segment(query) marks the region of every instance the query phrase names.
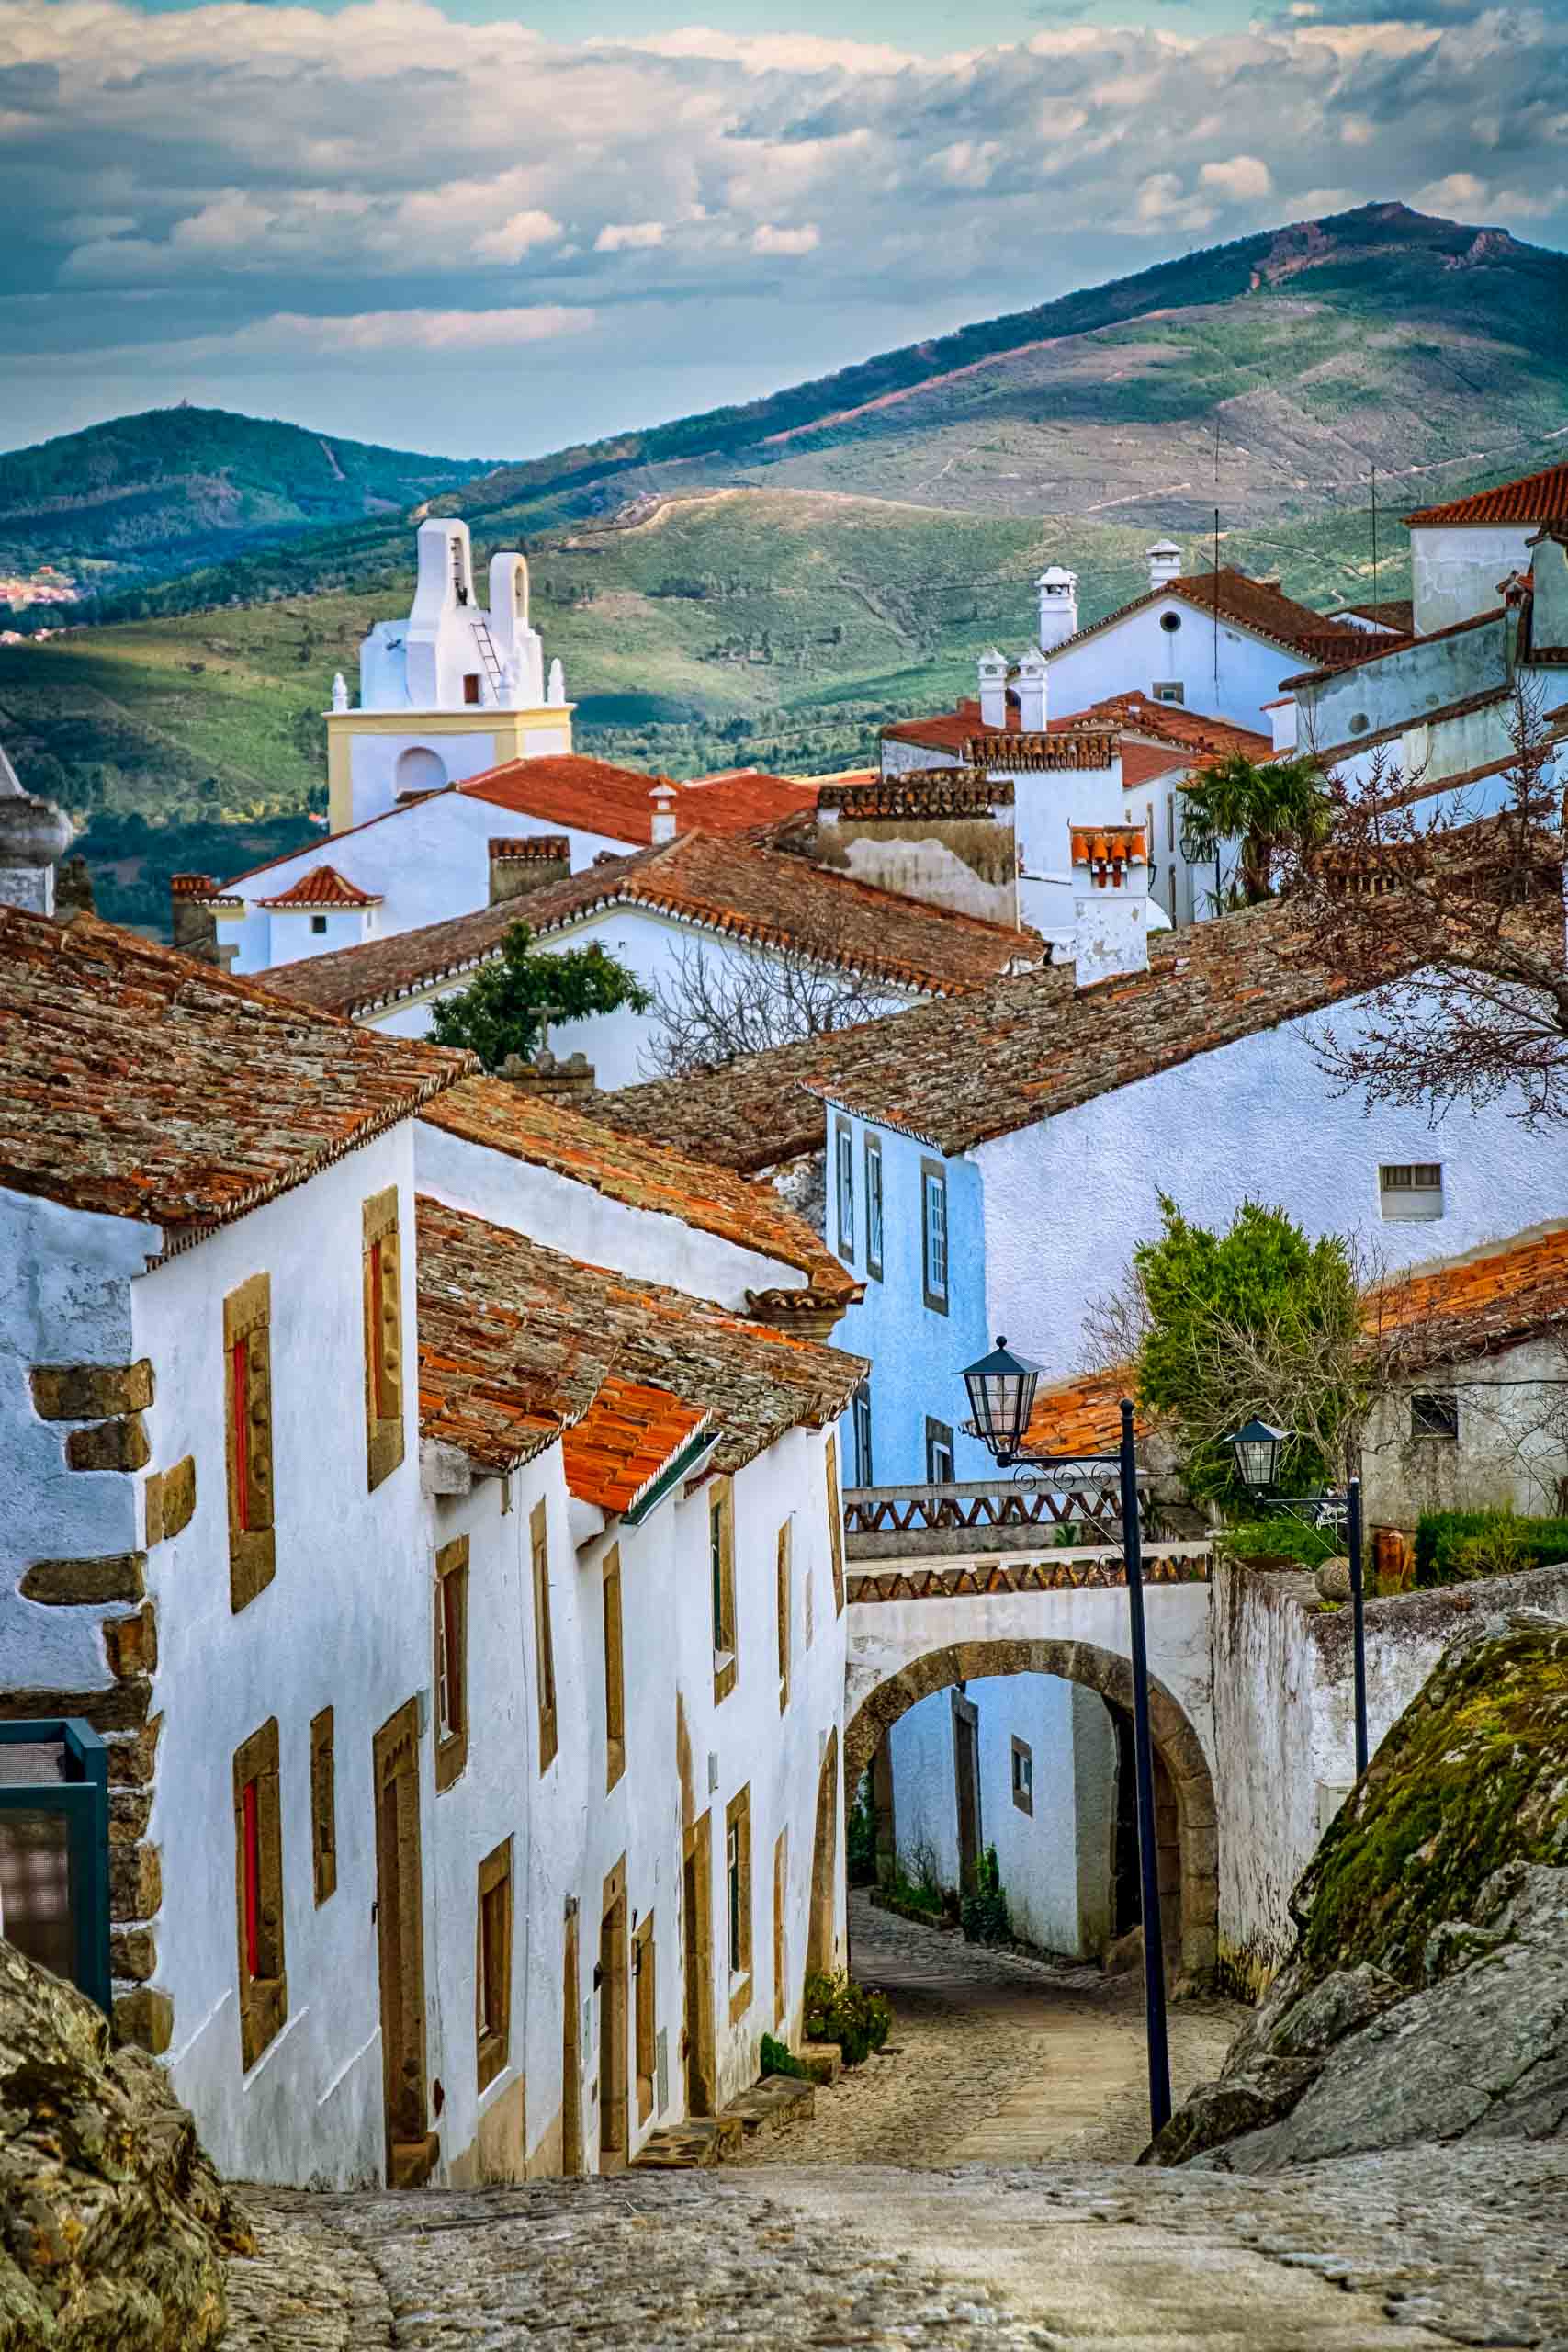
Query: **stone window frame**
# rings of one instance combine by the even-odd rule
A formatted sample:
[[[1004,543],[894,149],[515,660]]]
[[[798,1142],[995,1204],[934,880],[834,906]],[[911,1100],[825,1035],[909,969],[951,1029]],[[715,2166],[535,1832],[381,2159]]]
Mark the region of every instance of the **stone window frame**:
[[[514,1907],[512,1838],[510,1835],[479,1864],[476,1904],[475,2010],[477,2087],[481,2094],[509,2064]]]
[[[931,1486],[954,1483],[955,1477],[955,1432],[953,1427],[928,1415],[925,1419],[924,1432],[926,1483]],[[941,1452],[946,1452],[948,1475],[940,1478],[936,1474],[939,1465],[935,1456]]]
[[[626,1770],[626,1716],[622,1566],[618,1544],[605,1554],[602,1573],[602,1597],[604,1678],[604,1706],[606,1757],[605,1792],[616,1786]]]
[[[710,1602],[715,1706],[722,1702],[735,1688],[738,1677],[738,1639],[734,1555],[734,1497],[732,1478],[721,1475],[711,1481],[708,1493],[708,1543],[710,1575]]]
[[[836,1437],[830,1434],[827,1439],[824,1459],[831,1567],[835,1603],[835,1615],[842,1615],[845,1604],[845,1585],[843,1517]]]
[[[929,1309],[945,1316],[949,1313],[950,1279],[948,1193],[947,1168],[942,1160],[923,1155],[919,1162],[920,1182],[922,1262],[921,1274],[923,1305]],[[932,1250],[941,1248],[940,1289],[934,1277],[938,1273]],[[940,1223],[932,1216],[933,1189],[941,1205]]]
[[[236,1950],[242,2070],[247,2073],[282,2029],[288,2015],[284,1913],[278,1721],[272,1716],[243,1743],[232,1758],[236,1907]]]
[[[237,1615],[272,1582],[276,1574],[276,1544],[269,1273],[261,1271],[227,1294],[223,1301],[224,1387],[231,1608]]]
[[[1458,1443],[1461,1432],[1461,1407],[1458,1388],[1427,1392],[1412,1392],[1410,1398],[1411,1422],[1410,1434],[1412,1442]]]
[[[731,2025],[739,2021],[751,2005],[753,1968],[750,1791],[748,1782],[727,1805],[725,1850],[727,1958],[729,1990],[728,2016]]]
[[[863,1173],[866,1202],[866,1270],[870,1278],[881,1281],[884,1273],[885,1207],[883,1157],[881,1138],[867,1128],[863,1143]]]
[[[1032,1817],[1033,1814],[1032,1787],[1032,1752],[1030,1744],[1014,1735],[1010,1736],[1010,1769],[1012,1803],[1017,1809]]]
[[[787,1900],[788,1825],[781,1828],[775,1839],[773,1858],[773,1941],[774,2024],[781,2027],[785,2023],[787,2012],[786,1921]]]
[[[310,1725],[310,1791],[312,1863],[314,1900],[318,1908],[332,1897],[337,1887],[337,1848],[335,1827],[334,1708],[329,1704],[312,1718]]]
[[[843,1114],[835,1114],[835,1193],[838,1254],[848,1264],[853,1264],[855,1253],[855,1217],[853,1164],[853,1134],[852,1123]]]
[[[638,2125],[649,2123],[655,2109],[655,2086],[658,2065],[657,2037],[657,1964],[654,1913],[650,1908],[632,1932],[630,1966],[632,1974],[635,2048],[634,2073]]]
[[[778,1702],[780,1714],[787,1711],[790,1697],[792,1661],[793,1561],[793,1515],[783,1521],[778,1530],[776,1543],[776,1635],[778,1675]]]
[[[558,1749],[558,1715],[550,1610],[547,1516],[546,1500],[542,1498],[534,1507],[530,1516],[530,1547],[535,1623],[537,1713],[539,1746],[539,1770],[542,1775],[554,1760]]]
[[[365,1348],[365,1405],[367,1437],[367,1490],[374,1491],[405,1458],[401,1261],[399,1191],[394,1184],[366,1199],[362,1211],[362,1266]]]
[[[861,1383],[852,1399],[851,1410],[855,1458],[855,1485],[864,1487],[874,1484],[874,1468],[870,1375]]]
[[[465,1535],[452,1540],[435,1552],[433,1585],[433,1686],[435,1731],[435,1789],[438,1795],[451,1787],[466,1770],[469,1741],[468,1609],[469,1538]]]
[[[1446,1215],[1446,1193],[1443,1163],[1419,1162],[1379,1163],[1378,1173],[1379,1215],[1385,1221],[1439,1220]]]

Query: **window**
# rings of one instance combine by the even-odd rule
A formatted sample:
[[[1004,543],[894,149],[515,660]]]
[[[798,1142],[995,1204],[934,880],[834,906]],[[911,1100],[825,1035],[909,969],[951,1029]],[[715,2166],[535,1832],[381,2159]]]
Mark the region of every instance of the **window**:
[[[734,1573],[733,1491],[731,1481],[727,1477],[715,1479],[709,1492],[709,1537],[715,1704],[719,1703],[734,1689],[737,1674]]]
[[[617,1545],[607,1554],[604,1566],[603,1593],[606,1752],[606,1790],[614,1788],[625,1771],[625,1697],[621,1562]]]
[[[1011,1782],[1012,1801],[1016,1808],[1032,1816],[1032,1748],[1014,1736],[1011,1739]]]
[[[874,1483],[874,1465],[872,1411],[869,1380],[856,1392],[852,1407],[852,1422],[855,1455],[855,1484],[860,1487],[869,1487]]]
[[[530,1524],[536,1662],[540,1771],[547,1770],[556,1756],[558,1741],[556,1689],[551,1627],[546,1503],[541,1499],[533,1509]]]
[[[735,2022],[750,2005],[751,1991],[751,1877],[750,1788],[742,1790],[726,1809],[727,1844],[728,1944],[730,1987],[730,2022]]]
[[[1184,684],[1178,681],[1154,681],[1152,689],[1154,700],[1160,703],[1183,706],[1185,699]]]
[[[786,1711],[789,1697],[791,1659],[792,1571],[792,1521],[786,1520],[778,1530],[776,1559],[776,1623],[780,1713]]]
[[[481,2092],[507,2067],[509,2054],[513,1904],[513,1900],[512,1838],[508,1838],[479,1863],[478,1881],[476,1978],[476,2034],[478,2089]]]
[[[468,1732],[467,1628],[469,1540],[463,1536],[440,1548],[435,1556],[434,1605],[434,1680],[436,1705],[435,1786],[438,1793],[450,1787],[467,1767]]]
[[[313,1717],[310,1727],[310,1790],[314,1898],[318,1907],[335,1893],[337,1879],[335,1838],[335,1778],[333,1707],[329,1706]]]
[[[1160,625],[1163,630],[1170,634],[1178,632],[1181,627],[1181,616],[1174,611],[1168,611],[1161,616]]]
[[[365,1377],[368,1488],[374,1490],[404,1458],[400,1263],[397,1188],[393,1185],[366,1201],[363,1209],[363,1276],[365,1339]]]
[[[478,706],[481,698],[479,673],[465,673],[463,680],[463,699],[466,706]]]
[[[838,1246],[840,1257],[852,1262],[854,1255],[855,1232],[854,1220],[852,1132],[848,1119],[839,1116],[836,1121],[836,1148]]]
[[[785,1919],[787,1894],[787,1849],[788,1827],[781,1830],[775,1842],[773,1860],[773,1954],[774,2024],[783,2027],[788,2016]]]
[[[881,1280],[883,1273],[884,1237],[884,1207],[882,1150],[880,1139],[867,1133],[864,1144],[864,1172],[867,1233],[867,1271],[874,1279]]]
[[[645,2124],[654,2112],[657,2062],[656,1954],[654,1936],[654,1913],[649,1912],[632,1936],[632,1964],[635,1996],[636,2082],[638,2120]]]
[[[829,1437],[826,1449],[826,1478],[829,1539],[836,1614],[841,1614],[845,1600],[842,1506],[840,1498],[836,1438]],[[809,1646],[809,1615],[807,1641]]]
[[[954,1434],[952,1427],[927,1417],[925,1426],[926,1480],[929,1485],[947,1485],[954,1482]]]
[[[288,2014],[284,1949],[278,1724],[274,1717],[250,1736],[233,1755],[232,1775],[235,1824],[237,1948],[242,2064],[247,2071],[280,2030]]]
[[[1382,1164],[1379,1172],[1381,1215],[1385,1220],[1439,1218],[1444,1213],[1442,1170],[1440,1163]]]
[[[328,926],[327,917],[323,914],[315,914],[310,917],[310,931],[313,935],[321,936],[326,933]]]
[[[1457,1443],[1459,1436],[1459,1402],[1457,1391],[1414,1394],[1411,1399],[1411,1434],[1413,1439],[1432,1439]]]
[[[948,1307],[948,1238],[946,1172],[942,1163],[927,1159],[921,1160],[923,1272],[924,1305],[945,1315]]]
[[[270,1369],[270,1280],[265,1272],[252,1277],[226,1296],[223,1308],[226,1359],[226,1410],[231,1592],[231,1610],[237,1614],[272,1581],[276,1570]]]

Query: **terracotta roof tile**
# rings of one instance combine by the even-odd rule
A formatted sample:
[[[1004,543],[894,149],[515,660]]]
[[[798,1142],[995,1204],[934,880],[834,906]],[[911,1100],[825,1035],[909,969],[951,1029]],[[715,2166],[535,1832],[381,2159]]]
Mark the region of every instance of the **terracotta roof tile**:
[[[1042,947],[1036,935],[911,899],[750,842],[698,832],[631,858],[607,862],[498,906],[277,969],[268,983],[300,1000],[343,1012],[367,1012],[477,966],[497,953],[513,924],[525,920],[537,937],[548,937],[602,908],[620,904],[643,907],[752,944],[788,948],[912,992],[957,993],[975,988],[1012,964],[1038,961]]]
[[[1520,1235],[1503,1245],[1387,1282],[1369,1301],[1368,1320],[1383,1336],[1396,1340],[1399,1365],[1412,1370],[1495,1351],[1552,1329],[1568,1330],[1568,1225]]]
[[[862,1286],[773,1189],[649,1140],[625,1137],[597,1120],[495,1077],[468,1078],[430,1103],[424,1115],[442,1131],[558,1173],[632,1207],[665,1215],[800,1272],[813,1294],[848,1305],[861,1295]]]
[[[381,895],[367,893],[346,879],[329,863],[310,868],[283,893],[256,901],[260,906],[274,910],[328,908],[355,910],[370,908],[384,903]]]
[[[502,1471],[533,1453],[569,1426],[581,1423],[610,1379],[659,1392],[716,1422],[716,1467],[737,1471],[795,1426],[823,1427],[840,1414],[868,1369],[860,1358],[741,1318],[716,1306],[580,1262],[519,1235],[421,1196],[417,1208],[422,1432],[459,1447],[483,1466]]]
[[[653,787],[669,785],[674,792],[673,811],[678,835],[697,828],[715,834],[733,831],[815,805],[816,786],[747,770],[686,784],[574,754],[514,761],[462,781],[454,788],[463,796],[642,847],[652,843]]]
[[[486,844],[491,861],[508,863],[570,863],[570,840],[566,834],[510,837],[491,837]]]
[[[566,1432],[562,1442],[566,1483],[572,1495],[612,1514],[621,1514],[636,1507],[685,1447],[712,1420],[712,1410],[687,1406],[666,1391],[611,1376],[604,1383],[586,1414]]]
[[[87,916],[61,925],[0,907],[0,1185],[85,1210],[136,1218],[174,1230],[200,1231],[274,1197],[413,1112],[473,1068],[473,1057],[358,1029]]]
[[[1539,525],[1568,519],[1568,461],[1449,503],[1416,511],[1404,516],[1406,526],[1531,524]]]
[[[1014,807],[1015,788],[1011,778],[990,779],[980,770],[954,766],[913,770],[884,777],[874,773],[853,782],[821,786],[818,812],[854,821],[988,818],[996,809]]]
[[[1327,617],[1296,602],[1270,582],[1256,580],[1235,567],[1222,566],[1218,571],[1177,577],[1156,589],[1148,590],[1052,649],[1052,659],[1159,601],[1174,598],[1208,616],[1218,610],[1221,619],[1290,651],[1328,661],[1342,645],[1349,651],[1364,641],[1365,632],[1335,625]]]
[[[1121,734],[1124,780],[1127,776],[1129,757],[1140,740],[1170,746],[1173,752],[1202,759],[1235,751],[1259,759],[1273,750],[1270,736],[1130,690],[1074,712],[1047,719],[1046,738],[1088,736],[1094,747],[1055,755],[1063,765],[1103,764],[1107,756],[1100,740],[1108,732]],[[961,700],[953,712],[892,724],[881,729],[882,740],[947,751],[984,773],[985,765],[1011,762],[1040,739],[1022,730],[1016,698],[1008,705],[1004,729],[984,730],[977,700]]]
[[[1026,1435],[1032,1448],[1059,1457],[1079,1454],[1114,1454],[1121,1442],[1120,1408],[1122,1397],[1135,1395],[1135,1367],[1122,1366],[1105,1372],[1079,1376],[1038,1388]],[[1141,1437],[1148,1434],[1145,1423],[1135,1416],[1134,1429]]]
[[[1069,828],[1071,865],[1114,872],[1119,882],[1121,869],[1130,864],[1146,864],[1149,856],[1143,826],[1123,824],[1110,826],[1074,825]]]

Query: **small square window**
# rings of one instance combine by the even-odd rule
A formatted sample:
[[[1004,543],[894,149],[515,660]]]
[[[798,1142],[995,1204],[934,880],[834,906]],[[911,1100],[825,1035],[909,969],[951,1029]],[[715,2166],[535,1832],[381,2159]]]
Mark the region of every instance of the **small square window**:
[[[1414,1393],[1411,1399],[1411,1437],[1456,1442],[1459,1436],[1459,1404],[1457,1392]]]
[[[1436,1219],[1444,1214],[1443,1172],[1441,1163],[1395,1163],[1381,1165],[1379,1174],[1381,1213],[1384,1220]]]
[[[479,704],[481,697],[479,674],[476,673],[465,673],[463,680],[463,697],[465,705],[473,706]]]
[[[1153,684],[1153,699],[1159,703],[1177,705],[1183,705],[1185,700],[1184,684],[1177,681],[1156,681]]]
[[[323,914],[317,914],[310,917],[310,930],[312,934],[319,936],[325,934],[328,927],[327,917]]]

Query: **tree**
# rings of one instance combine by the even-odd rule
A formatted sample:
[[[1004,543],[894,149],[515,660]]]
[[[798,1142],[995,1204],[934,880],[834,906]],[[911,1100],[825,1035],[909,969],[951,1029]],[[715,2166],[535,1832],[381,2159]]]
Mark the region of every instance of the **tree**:
[[[1332,806],[1318,763],[1311,754],[1260,764],[1236,752],[1211,763],[1189,780],[1183,794],[1182,851],[1193,864],[1215,858],[1225,842],[1240,840],[1239,888],[1244,904],[1258,904],[1269,899],[1282,861],[1293,863],[1325,837]]]
[[[472,1049],[487,1071],[498,1071],[511,1055],[531,1058],[544,1043],[548,1023],[579,1020],[627,1008],[643,1012],[652,1009],[653,998],[636,976],[597,945],[556,954],[535,951],[528,924],[520,921],[506,933],[498,957],[483,966],[468,986],[438,1001],[432,1009],[431,1035],[436,1043]]]
[[[684,943],[677,951],[670,977],[656,981],[652,1003],[656,1026],[642,1053],[649,1076],[670,1077],[721,1066],[740,1056],[773,1048],[784,1043],[855,1025],[887,1008],[886,988],[838,962],[833,941],[820,934],[776,947],[712,952],[701,943]]]
[[[1542,714],[1540,690],[1517,681],[1509,722],[1510,756],[1501,773],[1506,804],[1483,817],[1469,791],[1450,792],[1433,806],[1442,786],[1405,778],[1379,753],[1359,788],[1330,778],[1331,837],[1325,850],[1304,860],[1300,897],[1313,951],[1366,1006],[1354,1032],[1327,1031],[1317,1046],[1321,1065],[1348,1090],[1359,1090],[1368,1100],[1438,1111],[1462,1100],[1474,1107],[1510,1097],[1527,1125],[1568,1120],[1568,969],[1564,959],[1563,837],[1554,771],[1555,742]]]

